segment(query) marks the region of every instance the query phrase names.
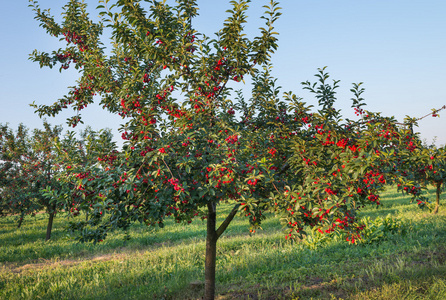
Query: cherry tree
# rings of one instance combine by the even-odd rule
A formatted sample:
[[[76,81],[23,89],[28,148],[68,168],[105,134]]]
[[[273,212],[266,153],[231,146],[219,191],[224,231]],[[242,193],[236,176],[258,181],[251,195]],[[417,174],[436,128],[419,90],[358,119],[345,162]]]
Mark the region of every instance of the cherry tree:
[[[0,132],[0,175],[2,210],[4,213],[15,214],[19,215],[18,227],[21,227],[24,216],[32,212],[36,209],[29,200],[29,196],[26,191],[26,185],[27,181],[26,174],[21,169],[22,161],[28,157],[30,152],[28,130],[23,124],[20,124],[15,132],[7,125],[1,125]]]
[[[64,7],[63,20],[59,23],[35,1],[30,1],[40,25],[51,35],[65,42],[65,47],[51,53],[34,51],[30,58],[44,67],[58,67],[61,71],[74,66],[79,72],[78,85],[69,89],[67,95],[50,105],[34,105],[38,114],[52,116],[71,106],[77,113],[68,121],[74,127],[81,121],[80,112],[96,100],[107,110],[123,117],[122,138],[126,141],[122,153],[96,157],[99,163],[92,168],[77,164],[71,176],[78,176],[77,188],[84,191],[76,207],[90,212],[95,217],[76,225],[84,241],[101,242],[109,230],[128,227],[131,222],[138,221],[163,227],[165,218],[172,217],[178,222],[190,223],[196,218],[206,219],[207,225],[205,271],[205,299],[214,299],[217,242],[237,214],[248,218],[253,233],[259,227],[267,211],[276,212],[283,220],[287,239],[297,239],[303,236],[307,227],[317,228],[322,232],[341,230],[349,232],[350,242],[360,237],[360,226],[355,225],[355,211],[367,204],[379,205],[379,192],[388,181],[395,167],[395,150],[402,141],[395,119],[364,111],[362,84],[353,84],[353,106],[360,119],[343,121],[340,111],[334,107],[339,80],[331,81],[325,69],[319,69],[316,83],[304,82],[303,86],[316,96],[319,110],[313,111],[313,107],[291,92],[282,95],[276,79],[271,75],[271,56],[278,47],[274,25],[281,13],[277,1],[270,1],[262,18],[265,23],[256,37],[250,38],[244,32],[249,1],[230,1],[231,8],[221,30],[210,37],[194,30],[193,21],[199,11],[195,0],[179,0],[172,6],[164,2],[116,1],[99,1],[100,20],[96,22],[89,17],[85,3],[71,0]],[[234,206],[221,224],[216,224],[219,203],[228,203]],[[251,95],[247,98],[242,90],[233,90],[244,83],[248,77],[253,83]],[[111,40],[107,43],[102,33],[106,26],[111,29]]]
[[[111,176],[110,168],[114,168],[115,163],[120,154],[114,141],[110,129],[95,131],[88,127],[77,135],[74,131],[68,132],[60,139],[55,143],[55,147],[57,155],[57,160],[55,163],[59,166],[61,171],[57,175],[57,179],[62,185],[57,189],[50,187],[46,188],[44,191],[47,196],[58,201],[66,212],[68,212],[70,217],[78,217],[82,210],[86,215],[85,221],[80,221],[76,219],[71,222],[72,229],[78,229],[87,225],[85,224],[93,224],[97,226],[101,214],[97,209],[97,202],[105,197],[100,193],[101,188],[95,185],[104,178],[104,174]],[[87,235],[82,237],[80,241],[99,240]],[[98,236],[93,233],[93,236]],[[106,179],[110,182],[109,178]]]
[[[407,194],[411,195],[412,201],[416,201],[420,208],[428,208],[432,210],[434,214],[438,213],[440,205],[440,198],[446,179],[446,150],[445,146],[439,147],[433,145],[427,145],[421,141],[419,134],[415,134],[413,138],[407,135],[408,145],[400,155],[399,168],[401,169],[398,186],[400,190]],[[426,193],[429,184],[433,185],[435,192],[435,204],[431,205]],[[407,121],[412,127],[418,124],[414,118]],[[438,110],[433,110],[434,117],[438,115]]]
[[[55,141],[62,131],[62,127],[58,126],[52,126],[46,121],[43,123],[44,129],[33,129],[31,136],[28,129],[21,123],[15,132],[6,125],[1,126],[0,142],[1,156],[1,161],[0,170],[2,187],[1,190],[1,196],[2,202],[6,204],[10,213],[19,215],[19,221],[18,226],[21,226],[24,216],[28,214],[34,214],[43,208],[45,209],[49,216],[45,240],[50,240],[53,222],[58,206],[57,202],[43,193],[42,189],[49,187],[56,189],[61,188],[54,176],[58,171],[58,166],[55,165],[56,153],[54,147]]]

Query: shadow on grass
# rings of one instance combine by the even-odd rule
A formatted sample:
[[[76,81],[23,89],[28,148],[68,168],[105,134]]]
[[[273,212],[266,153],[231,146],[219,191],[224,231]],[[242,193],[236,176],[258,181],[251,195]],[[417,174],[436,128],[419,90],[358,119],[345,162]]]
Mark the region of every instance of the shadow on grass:
[[[350,298],[359,293],[376,290],[395,283],[413,282],[414,284],[422,278],[426,282],[432,282],[439,279],[446,280],[446,248],[442,246],[428,250],[420,248],[418,252],[412,252],[404,251],[400,252],[392,251],[381,256],[364,258],[362,251],[357,251],[356,257],[352,255],[355,251],[350,248],[337,245],[333,245],[318,251],[289,251],[288,247],[281,248],[277,243],[272,243],[268,246],[276,247],[278,253],[271,253],[267,255],[242,258],[240,263],[232,262],[232,270],[220,265],[217,269],[217,299],[308,299],[312,297],[316,299],[329,299],[332,295],[337,298]],[[110,274],[104,281],[105,286],[116,286],[111,290],[104,289],[94,297],[100,299],[201,299],[203,292],[203,285],[196,281],[203,277],[203,261],[194,268],[184,268],[180,266],[175,270],[175,274],[166,274],[161,278],[155,278],[151,273],[144,273],[128,278],[117,278],[114,274]],[[333,252],[340,253],[339,259],[332,259]],[[152,286],[160,286],[155,291]],[[280,250],[286,250],[285,254]]]
[[[263,299],[319,298],[326,299],[330,294],[342,298],[362,292],[381,288],[386,285],[406,281],[421,276],[427,280],[432,280],[436,277],[443,278],[446,273],[444,266],[446,231],[446,222],[444,214],[409,226],[406,235],[394,235],[379,243],[363,246],[354,246],[343,243],[332,243],[323,248],[313,251],[294,245],[290,245],[276,235],[268,236],[276,227],[252,237],[247,234],[248,228],[244,221],[234,220],[218,244],[217,265],[217,292],[219,299]],[[91,262],[85,261],[89,268],[74,267],[64,274],[61,269],[60,283],[51,282],[55,287],[47,299],[67,298],[72,299],[165,299],[200,299],[203,292],[202,284],[192,284],[204,278],[204,244],[205,230],[203,226],[189,225],[186,231],[181,225],[169,225],[164,230],[155,230],[134,224],[132,238],[123,249],[122,233],[113,234],[103,243],[97,245],[68,243],[57,245],[57,239],[48,243],[36,244],[21,255],[24,262],[28,256],[47,259],[68,257],[88,258],[91,254],[127,251],[127,256],[118,261],[111,257],[109,261]],[[78,280],[73,274],[82,272],[82,277],[93,282],[97,279],[96,290],[90,293],[85,292],[74,282],[71,287],[69,282]],[[160,258],[135,252],[139,249],[157,251]],[[135,271],[130,264],[141,264],[143,268]],[[29,238],[39,236],[32,233]],[[384,214],[380,208],[377,213]]]
[[[302,299],[330,299],[330,294],[340,298],[353,297],[358,294],[379,289],[391,284],[415,281],[420,276],[429,283],[437,278],[445,278],[446,236],[446,225],[445,216],[441,215],[416,223],[416,227],[410,227],[406,235],[394,235],[379,243],[363,246],[355,246],[340,242],[331,244],[314,251],[303,248],[298,244],[290,245],[277,235],[273,236],[262,233],[252,237],[241,235],[228,236],[221,239],[218,244],[217,265],[217,299],[290,299],[298,297]],[[55,269],[52,279],[47,279],[51,284],[51,292],[48,288],[23,286],[22,288],[36,289],[35,293],[50,299],[66,298],[75,299],[200,299],[203,292],[203,286],[200,282],[204,276],[204,236],[199,239],[193,234],[185,238],[178,238],[177,243],[154,245],[157,240],[154,233],[153,240],[147,241],[147,237],[137,237],[134,242],[141,243],[142,239],[153,246],[143,253],[138,253],[130,250],[119,258],[113,257],[106,261],[87,261],[70,266],[68,270],[63,268]],[[110,245],[100,244],[94,249],[111,250],[124,250],[111,243]],[[95,282],[87,291],[79,284],[80,280]],[[166,233],[160,241],[169,241],[169,234],[176,236],[175,232]],[[247,228],[242,224],[235,224],[234,232]],[[60,251],[64,251],[65,245],[51,245]],[[203,234],[204,230],[192,227],[199,234]],[[75,252],[76,248],[70,248]]]
[[[63,226],[65,218],[61,217],[55,222],[51,240],[46,242],[44,241],[46,226],[33,224],[29,222],[24,224],[20,229],[15,228],[3,229],[4,233],[0,235],[0,247],[4,249],[0,255],[0,262],[7,262],[22,265],[42,260],[91,258],[93,256],[113,253],[124,249],[128,251],[139,251],[143,250],[150,251],[163,247],[172,247],[183,243],[187,244],[205,241],[206,233],[206,224],[198,220],[189,225],[181,224],[176,224],[171,220],[167,220],[166,228],[148,227],[143,224],[132,224],[130,231],[130,240],[126,240],[125,232],[120,230],[110,233],[105,241],[96,245],[89,243],[79,243],[74,240],[75,236],[69,236]],[[232,223],[223,236],[230,237],[245,236],[249,234],[249,226],[246,219],[239,220]],[[275,232],[277,223],[272,225],[264,232]]]

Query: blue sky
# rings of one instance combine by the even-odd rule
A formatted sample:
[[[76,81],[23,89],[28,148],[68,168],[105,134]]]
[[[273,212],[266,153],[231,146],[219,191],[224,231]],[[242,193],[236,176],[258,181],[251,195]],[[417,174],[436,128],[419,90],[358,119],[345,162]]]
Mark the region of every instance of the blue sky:
[[[352,82],[364,82],[367,109],[381,112],[385,115],[393,115],[401,122],[406,115],[420,117],[446,104],[446,96],[443,90],[446,86],[446,1],[390,0],[349,1],[317,0],[308,1],[289,0],[280,2],[283,14],[277,24],[279,34],[279,50],[273,55],[274,73],[284,91],[292,91],[303,98],[308,103],[316,104],[315,99],[301,88],[300,82],[313,79],[318,67],[328,66],[328,71],[333,79],[341,79],[337,107],[342,109],[346,117],[354,117],[350,104],[351,95],[349,91]],[[35,49],[49,52],[63,46],[56,39],[47,35],[34,19],[34,15],[26,0],[2,2],[0,14],[0,123],[8,123],[15,128],[21,122],[31,128],[41,127],[42,122],[29,105],[34,101],[38,104],[49,104],[64,95],[68,86],[74,84],[77,74],[73,71],[59,73],[57,69],[40,69],[38,64],[28,60],[29,54]],[[218,30],[226,17],[225,10],[230,8],[229,1],[199,0],[200,15],[194,22],[195,27],[210,36]],[[117,129],[123,121],[119,116],[111,115],[94,106],[83,111],[84,122],[96,129],[107,127],[112,128],[116,139],[120,139]],[[446,111],[438,118],[427,117],[421,121],[417,130],[429,143],[437,135],[437,145],[446,144]],[[249,20],[246,29],[248,35],[253,36],[260,25],[259,18],[267,1],[253,0],[249,12]],[[52,13],[59,17],[64,0],[40,0],[41,8],[51,8]],[[68,111],[55,118],[47,118],[53,124],[65,124],[65,119],[72,114]],[[97,1],[86,0],[91,9],[97,6]]]

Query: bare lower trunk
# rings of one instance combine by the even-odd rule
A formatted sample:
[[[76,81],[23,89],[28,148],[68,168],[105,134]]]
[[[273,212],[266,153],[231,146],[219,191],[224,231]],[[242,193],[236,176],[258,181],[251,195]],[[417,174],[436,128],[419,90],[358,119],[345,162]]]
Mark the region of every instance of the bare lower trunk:
[[[216,257],[216,247],[218,236],[217,238],[216,225],[216,207],[215,203],[208,203],[207,229],[206,247],[205,270],[205,293],[204,300],[213,300],[215,296],[215,279]]]
[[[21,212],[20,215],[19,221],[18,223],[18,227],[16,228],[20,228],[22,225],[24,217],[24,212]]]
[[[55,205],[54,205],[48,209],[49,216],[47,228],[45,240],[46,241],[50,240],[51,236],[52,228],[53,224],[54,216],[56,212]]]
[[[208,203],[207,229],[206,246],[205,271],[205,293],[204,300],[213,300],[215,296],[215,284],[216,262],[216,249],[217,241],[224,232],[231,222],[235,216],[239,208],[240,204],[235,205],[230,213],[218,228],[216,230],[216,203]]]
[[[21,228],[22,223],[23,221],[23,217],[20,217],[17,228]]]
[[[435,214],[437,214],[439,210],[439,204],[440,200],[441,188],[440,190],[442,182],[437,182],[436,185],[436,204],[435,208],[433,212]]]

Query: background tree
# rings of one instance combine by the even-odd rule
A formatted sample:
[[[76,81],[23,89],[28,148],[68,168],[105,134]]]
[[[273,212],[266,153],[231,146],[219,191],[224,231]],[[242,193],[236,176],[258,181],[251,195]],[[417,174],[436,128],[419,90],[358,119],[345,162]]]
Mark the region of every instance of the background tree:
[[[420,208],[427,207],[432,210],[435,214],[439,212],[441,191],[444,189],[444,184],[446,180],[446,150],[445,146],[441,147],[437,147],[434,145],[424,145],[417,134],[404,150],[400,158],[400,167],[402,171],[399,187],[403,192],[412,195],[412,201],[416,201]],[[426,194],[427,189],[430,184],[435,188],[435,204],[432,206]]]
[[[50,123],[44,122],[44,129],[34,129],[31,143],[34,165],[34,176],[29,184],[32,184],[35,195],[35,201],[39,204],[44,207],[49,216],[45,241],[51,239],[51,234],[54,217],[58,208],[58,203],[52,198],[46,196],[42,191],[43,188],[50,187],[53,189],[59,189],[62,187],[54,175],[59,171],[59,167],[56,163],[57,157],[55,146],[56,139],[60,136],[62,130],[62,126],[57,126],[51,127]],[[27,169],[26,172],[30,172]]]
[[[63,170],[57,175],[57,180],[61,182],[62,187],[57,189],[49,187],[45,190],[45,194],[49,197],[56,199],[62,204],[66,212],[69,212],[71,217],[77,217],[82,210],[86,215],[85,221],[80,221],[76,219],[70,223],[73,230],[83,228],[84,232],[90,232],[83,235],[80,240],[85,241],[94,240],[96,243],[104,237],[95,233],[103,224],[99,223],[102,212],[98,203],[104,199],[104,195],[100,193],[101,189],[96,187],[94,183],[99,182],[100,178],[104,178],[104,174],[109,174],[110,168],[114,168],[115,162],[120,154],[117,150],[116,144],[109,129],[95,131],[88,127],[85,131],[80,132],[79,137],[73,132],[67,132],[62,139],[58,140],[55,146],[58,156],[57,164],[61,166]],[[87,230],[87,226],[93,226],[96,231]],[[108,184],[111,180],[107,177]],[[106,229],[110,226],[104,225]]]
[[[45,240],[50,240],[54,216],[57,210],[57,202],[52,199],[47,197],[42,191],[43,188],[50,187],[57,190],[60,186],[54,176],[59,167],[55,165],[56,153],[54,147],[55,141],[62,131],[62,126],[52,126],[45,121],[43,124],[43,129],[34,129],[31,136],[26,126],[20,124],[15,134],[7,125],[2,125],[1,129],[2,171],[2,202],[9,202],[10,213],[19,214],[19,227],[21,226],[24,216],[28,214],[33,214],[44,208],[49,215],[47,230]]]
[[[433,185],[435,189],[436,194],[435,199],[435,206],[433,209],[433,213],[438,213],[440,205],[440,197],[441,193],[444,188],[444,184],[446,180],[446,149],[444,146],[440,148],[434,146],[424,149],[423,154],[429,157],[429,161],[426,161],[424,172],[419,171],[425,175],[424,184],[429,183]]]
[[[29,135],[29,130],[21,123],[15,132],[6,124],[0,126],[0,144],[1,156],[0,158],[1,198],[5,212],[12,214],[18,214],[18,227],[21,227],[25,215],[32,214],[39,208],[32,199],[35,194],[29,185],[30,179],[33,175],[26,171],[27,166],[32,165],[32,154],[31,143]]]

